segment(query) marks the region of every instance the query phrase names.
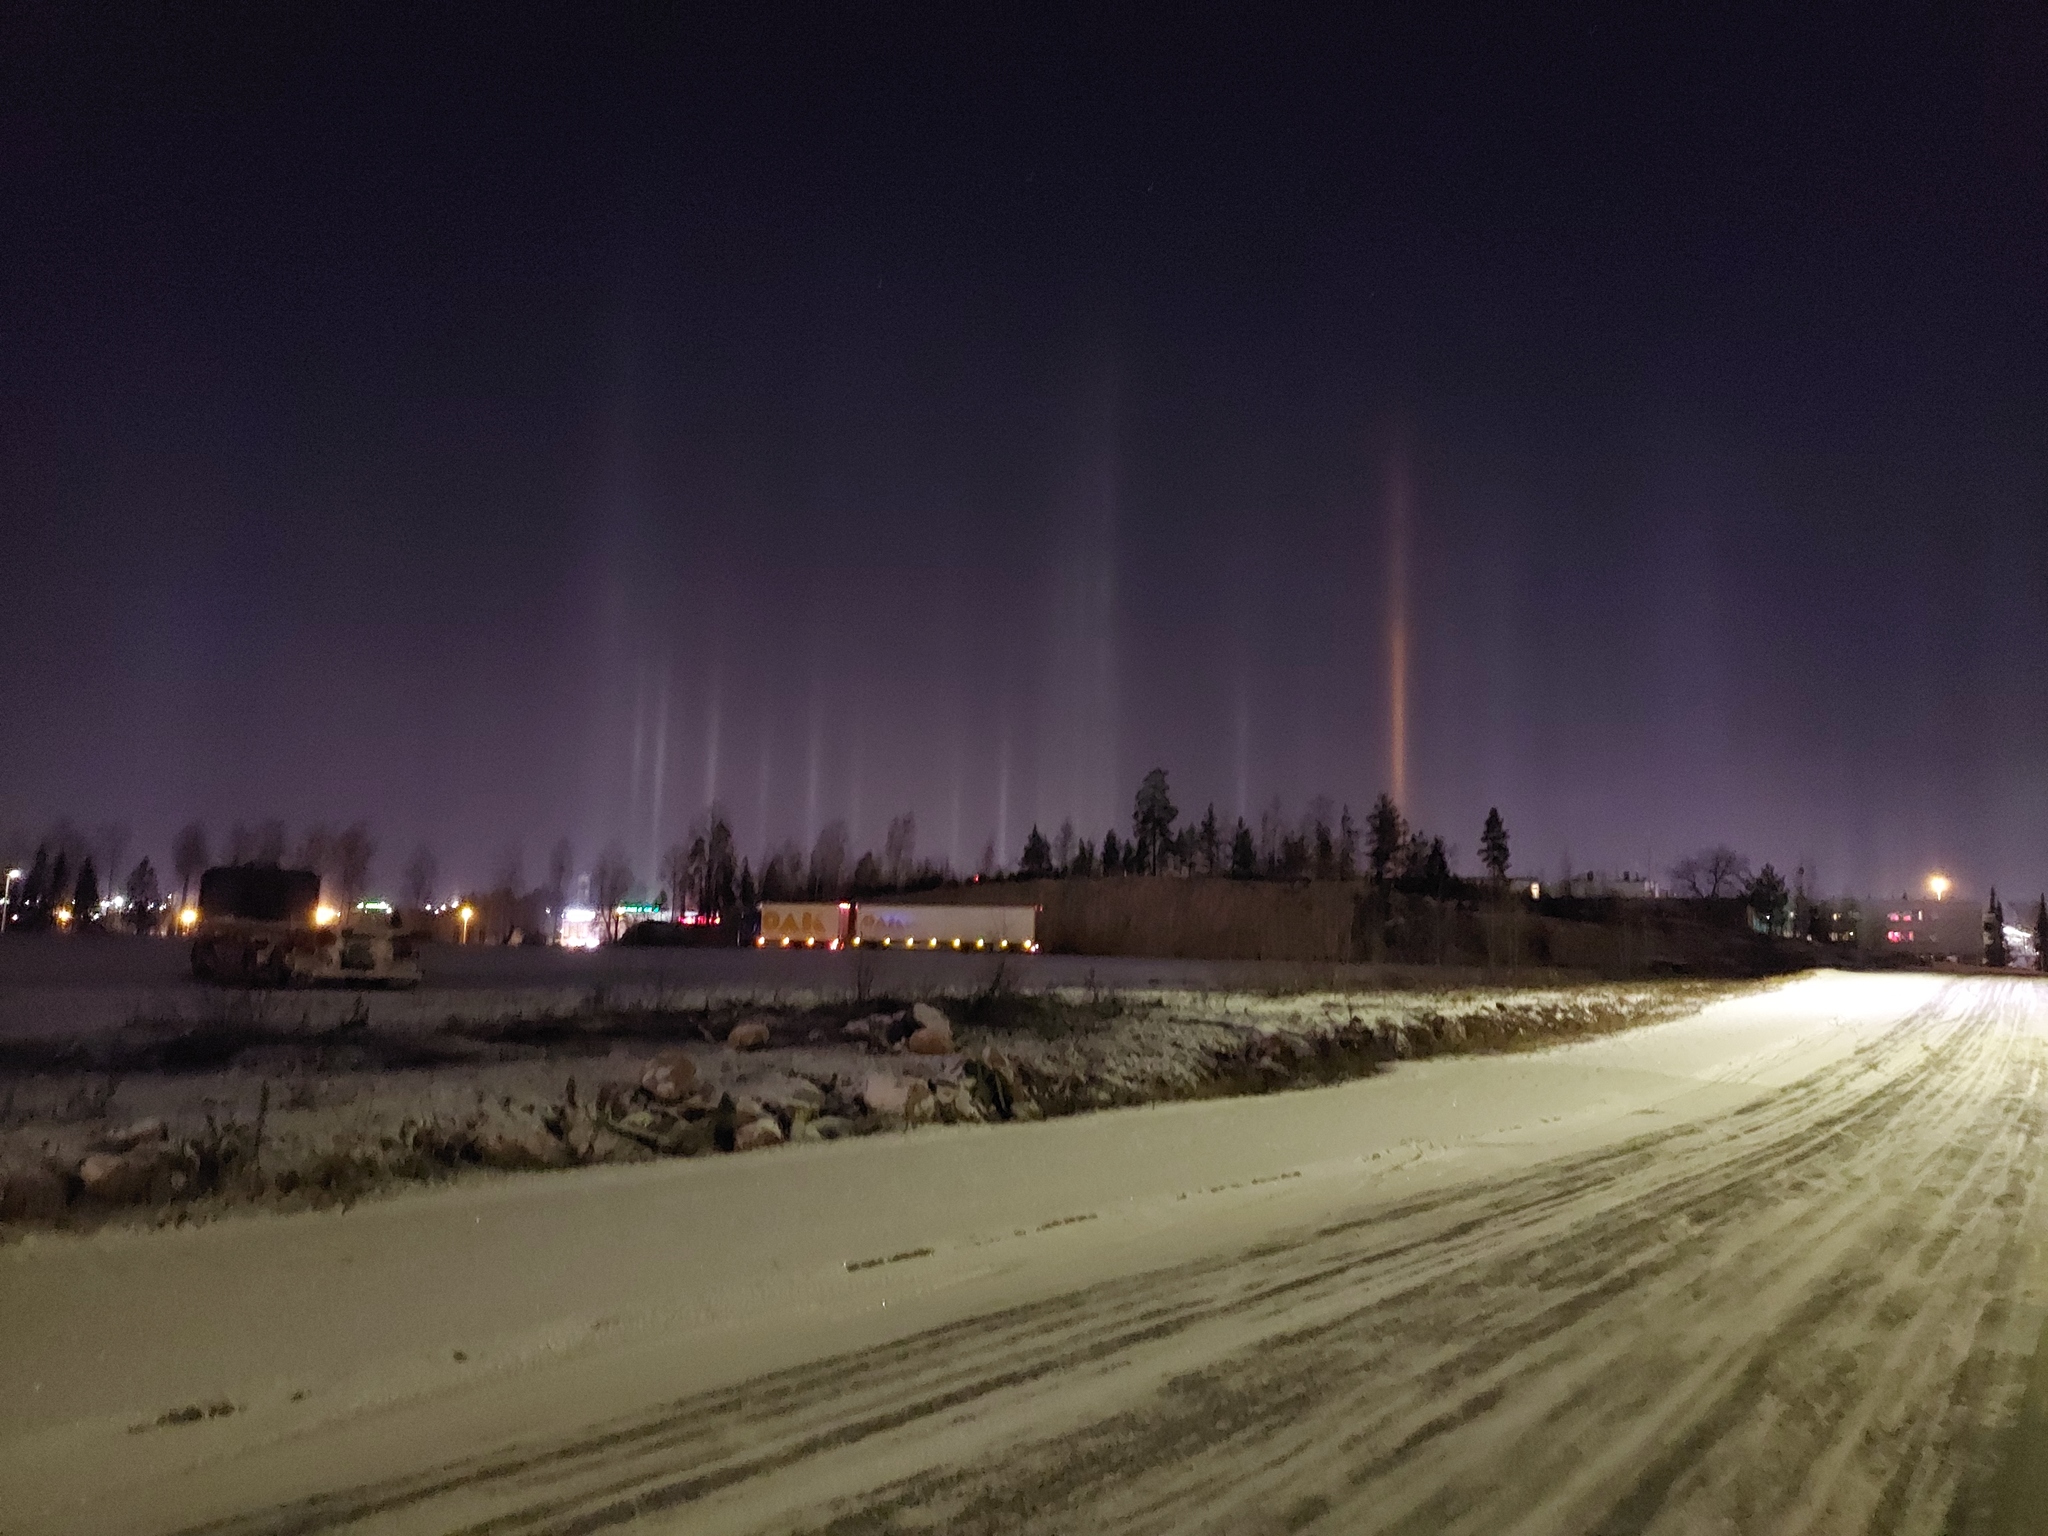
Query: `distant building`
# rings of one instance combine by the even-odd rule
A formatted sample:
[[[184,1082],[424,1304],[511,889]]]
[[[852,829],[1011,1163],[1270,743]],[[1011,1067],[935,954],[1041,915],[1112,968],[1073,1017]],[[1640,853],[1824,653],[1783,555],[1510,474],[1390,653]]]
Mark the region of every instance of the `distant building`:
[[[1610,897],[1636,899],[1651,899],[1665,894],[1661,888],[1646,875],[1628,871],[1615,874],[1599,871],[1587,871],[1582,874],[1574,874],[1561,882],[1545,883],[1542,890],[1545,895],[1580,898]]]
[[[1978,959],[1983,952],[1983,903],[1952,892],[1941,900],[1907,894],[1891,899],[1873,899],[1860,903],[1861,911],[1857,934],[1858,946],[1868,952],[1906,953],[1926,958]]]

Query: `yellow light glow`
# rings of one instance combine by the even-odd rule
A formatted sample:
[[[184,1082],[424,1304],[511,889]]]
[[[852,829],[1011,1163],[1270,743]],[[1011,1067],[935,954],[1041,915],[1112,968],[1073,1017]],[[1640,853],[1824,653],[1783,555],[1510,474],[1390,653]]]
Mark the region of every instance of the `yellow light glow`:
[[[339,914],[335,908],[322,904],[315,908],[313,919],[316,926],[324,927],[333,925],[338,919]]]
[[[1946,876],[1938,872],[1929,876],[1927,882],[1928,889],[1936,901],[1944,900],[1952,886],[1952,881]]]
[[[71,922],[73,915],[72,909],[68,907],[59,907],[54,914],[56,921],[61,925],[67,925]]]
[[[188,929],[196,925],[200,916],[199,910],[189,906],[182,909],[178,915],[178,922],[180,927]]]
[[[465,924],[473,920],[475,915],[474,910],[470,905],[464,905],[460,910],[459,916]]]

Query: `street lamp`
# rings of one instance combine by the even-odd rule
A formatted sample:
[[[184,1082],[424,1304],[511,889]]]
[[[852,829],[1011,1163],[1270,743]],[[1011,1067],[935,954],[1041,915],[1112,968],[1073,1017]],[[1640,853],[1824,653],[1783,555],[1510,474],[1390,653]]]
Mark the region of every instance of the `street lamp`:
[[[461,926],[461,943],[467,945],[469,926],[475,915],[473,907],[466,904],[460,908],[459,915]]]
[[[1951,880],[1943,874],[1935,873],[1929,876],[1926,883],[1929,891],[1937,902],[1944,900],[1952,885]]]
[[[15,884],[23,878],[23,871],[19,868],[10,868],[5,873],[4,883],[0,883],[0,932],[4,932],[7,926],[12,904],[11,892]]]

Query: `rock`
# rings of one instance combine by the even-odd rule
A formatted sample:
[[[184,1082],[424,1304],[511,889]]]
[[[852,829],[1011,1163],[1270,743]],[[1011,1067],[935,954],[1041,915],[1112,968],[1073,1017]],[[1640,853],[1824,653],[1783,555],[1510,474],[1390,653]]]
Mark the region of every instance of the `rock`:
[[[785,1138],[777,1122],[771,1118],[762,1118],[740,1125],[735,1131],[734,1150],[741,1152],[784,1144]]]
[[[178,1171],[167,1146],[149,1145],[124,1153],[94,1152],[79,1164],[78,1175],[85,1196],[111,1204],[138,1203],[156,1194],[167,1196],[175,1191],[172,1187],[172,1175]]]
[[[820,1116],[805,1124],[806,1139],[836,1140],[851,1133],[853,1129],[853,1122],[847,1118],[836,1116]]]
[[[745,1020],[734,1026],[724,1041],[729,1050],[752,1050],[764,1048],[769,1044],[771,1031],[767,1021],[757,1018]]]
[[[909,1101],[912,1081],[891,1073],[871,1073],[863,1081],[859,1090],[859,1097],[869,1110],[882,1114],[903,1114]]]
[[[933,1089],[934,1104],[939,1118],[947,1123],[981,1123],[986,1117],[970,1090],[962,1084],[946,1083]]]
[[[709,1118],[692,1121],[678,1119],[657,1141],[658,1150],[673,1156],[696,1156],[706,1154],[716,1150],[715,1125]]]
[[[69,1202],[71,1191],[70,1177],[64,1169],[45,1162],[0,1168],[0,1221],[47,1220],[61,1216]]]
[[[906,1016],[901,1013],[881,1013],[877,1012],[852,1020],[842,1027],[841,1034],[847,1038],[861,1040],[880,1045],[888,1040],[891,1027],[900,1024]]]
[[[134,1122],[105,1136],[98,1145],[106,1151],[124,1153],[146,1143],[166,1141],[168,1133],[165,1121],[159,1117],[148,1117]]]
[[[568,1147],[540,1127],[527,1130],[511,1128],[493,1131],[479,1137],[476,1144],[479,1160],[487,1166],[505,1169],[533,1169],[565,1166],[571,1159]]]
[[[641,1078],[641,1086],[652,1098],[664,1103],[677,1103],[691,1096],[696,1084],[696,1067],[688,1054],[678,1048],[661,1051],[647,1063]]]
[[[655,1154],[640,1142],[606,1129],[598,1129],[592,1135],[583,1155],[586,1161],[601,1163],[639,1162],[652,1158]]]
[[[933,1006],[925,1003],[918,1003],[912,1008],[910,1017],[915,1029],[900,1043],[910,1052],[922,1055],[941,1055],[951,1053],[955,1050],[951,1024],[945,1015]]]
[[[931,1085],[921,1079],[911,1079],[908,1084],[904,1114],[906,1122],[912,1124],[932,1123],[938,1119],[937,1103]]]

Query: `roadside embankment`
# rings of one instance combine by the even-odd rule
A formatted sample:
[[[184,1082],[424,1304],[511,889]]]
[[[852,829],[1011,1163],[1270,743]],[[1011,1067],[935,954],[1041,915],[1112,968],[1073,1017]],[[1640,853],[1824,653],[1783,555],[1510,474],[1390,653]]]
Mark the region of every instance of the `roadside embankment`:
[[[535,1170],[743,1152],[954,1123],[1032,1120],[1108,1107],[1273,1092],[1367,1076],[1400,1059],[1529,1049],[1669,1019],[1758,984],[1670,981],[1546,988],[1402,992],[1008,991],[923,999],[810,998],[784,1005],[710,1004],[691,1010],[589,1007],[401,1030],[347,1023],[309,1031],[249,1017],[134,1023],[97,1045],[89,1068],[65,1051],[18,1041],[0,1072],[0,1231],[132,1221],[178,1222],[242,1207],[305,1208],[349,1203],[381,1189],[489,1170]]]

